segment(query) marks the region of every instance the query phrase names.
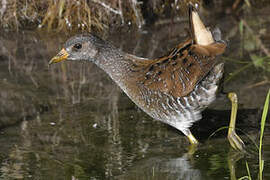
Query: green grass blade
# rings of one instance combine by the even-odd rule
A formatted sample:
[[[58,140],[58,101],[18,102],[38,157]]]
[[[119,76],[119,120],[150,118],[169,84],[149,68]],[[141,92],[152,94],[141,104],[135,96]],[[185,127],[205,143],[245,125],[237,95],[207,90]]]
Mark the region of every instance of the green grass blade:
[[[244,180],[249,179],[250,180],[248,176],[244,176],[238,179],[239,180]]]
[[[227,79],[226,78],[224,82],[225,84],[233,78],[240,73],[253,65],[253,63],[252,62],[247,64],[241,68],[237,70],[231,74],[230,75]]]
[[[247,161],[246,162],[246,167],[248,175],[248,179],[251,180],[252,180],[251,177],[249,167]]]
[[[262,159],[262,149],[263,137],[265,125],[265,123],[268,111],[269,105],[270,93],[270,89],[269,89],[265,102],[263,111],[261,121],[261,130],[260,137],[259,154],[259,179],[262,180],[263,180],[263,167],[264,163]]]

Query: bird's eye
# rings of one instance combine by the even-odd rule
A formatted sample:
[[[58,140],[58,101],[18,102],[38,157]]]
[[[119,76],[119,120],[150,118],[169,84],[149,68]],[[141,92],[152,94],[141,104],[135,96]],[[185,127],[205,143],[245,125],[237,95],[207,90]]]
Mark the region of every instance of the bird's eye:
[[[82,48],[82,44],[78,43],[76,43],[73,47],[77,50],[81,49]]]

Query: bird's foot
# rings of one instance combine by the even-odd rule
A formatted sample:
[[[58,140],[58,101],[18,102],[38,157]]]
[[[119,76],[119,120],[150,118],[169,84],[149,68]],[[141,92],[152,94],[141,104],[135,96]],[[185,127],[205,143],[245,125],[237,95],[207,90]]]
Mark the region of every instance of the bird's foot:
[[[243,141],[241,139],[236,133],[233,129],[232,131],[229,132],[227,137],[232,148],[239,151],[245,151],[245,145]]]

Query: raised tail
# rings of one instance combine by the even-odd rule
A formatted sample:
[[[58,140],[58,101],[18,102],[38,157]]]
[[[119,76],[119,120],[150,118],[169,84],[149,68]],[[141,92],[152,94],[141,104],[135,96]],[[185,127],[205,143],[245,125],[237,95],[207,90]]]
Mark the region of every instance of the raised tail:
[[[193,4],[189,3],[189,23],[192,37],[195,42],[195,44],[202,45],[209,45],[215,42],[214,38],[210,30],[207,28],[205,26],[200,18],[196,8]]]

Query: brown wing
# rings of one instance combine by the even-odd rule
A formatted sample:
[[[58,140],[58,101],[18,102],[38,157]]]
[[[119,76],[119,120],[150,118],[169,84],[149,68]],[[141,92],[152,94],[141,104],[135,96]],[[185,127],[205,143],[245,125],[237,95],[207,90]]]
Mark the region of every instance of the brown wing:
[[[164,93],[173,95],[175,97],[180,97],[188,95],[195,87],[198,82],[203,79],[212,68],[216,62],[215,60],[215,56],[224,52],[226,45],[222,43],[214,43],[210,45],[206,46],[197,45],[192,43],[192,40],[188,40],[180,44],[175,48],[167,55],[163,57],[157,59],[151,60],[133,60],[132,72],[133,72],[137,83],[138,83],[154,91],[160,91]]]

